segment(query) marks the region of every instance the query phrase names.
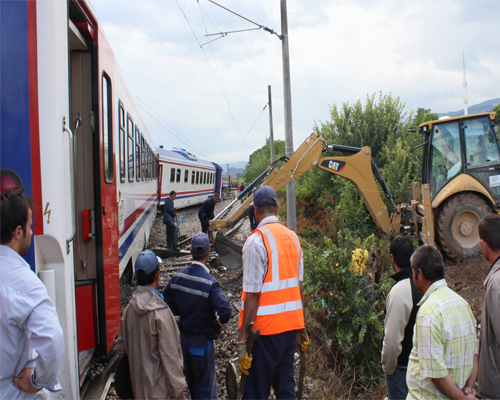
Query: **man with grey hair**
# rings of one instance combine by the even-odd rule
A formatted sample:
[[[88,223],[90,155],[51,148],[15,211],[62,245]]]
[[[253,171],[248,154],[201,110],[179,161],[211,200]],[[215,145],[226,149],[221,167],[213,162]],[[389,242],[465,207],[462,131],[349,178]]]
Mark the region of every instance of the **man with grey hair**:
[[[420,307],[416,320],[413,341],[413,347],[409,360],[407,375],[407,384],[409,391],[407,399],[474,399],[472,388],[476,379],[478,367],[478,347],[475,326],[475,319],[467,302],[452,290],[448,288],[445,280],[444,265],[442,257],[438,249],[431,245],[425,245],[418,248],[412,256],[411,261],[415,286],[419,292],[424,295],[419,303]]]
[[[480,243],[485,259],[490,262],[491,266],[489,273],[484,281],[485,291],[485,296],[481,322],[480,342],[479,371],[478,380],[479,386],[478,393],[482,398],[493,399],[500,399],[500,215],[486,215],[479,225],[479,229]]]

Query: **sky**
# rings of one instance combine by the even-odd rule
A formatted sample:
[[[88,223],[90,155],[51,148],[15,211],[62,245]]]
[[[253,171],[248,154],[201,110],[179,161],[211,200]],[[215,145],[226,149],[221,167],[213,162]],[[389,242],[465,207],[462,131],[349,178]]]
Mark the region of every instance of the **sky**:
[[[314,126],[329,121],[331,106],[364,101],[368,95],[380,92],[401,98],[407,112],[422,107],[438,112],[462,110],[464,98],[462,56],[466,56],[468,106],[500,96],[500,61],[498,19],[500,12],[500,0],[287,0],[292,103],[293,143],[295,150],[310,135]],[[278,37],[206,0],[91,0],[92,6],[142,114],[143,119],[156,145],[183,148],[201,158],[219,163],[225,168],[228,163],[248,160],[250,154],[263,146],[270,133],[268,99],[268,84],[272,91],[274,140],[285,140],[282,59],[282,44]],[[216,0],[219,4],[260,25],[281,33],[281,2],[277,0]],[[255,30],[211,36],[205,34],[254,29]]]

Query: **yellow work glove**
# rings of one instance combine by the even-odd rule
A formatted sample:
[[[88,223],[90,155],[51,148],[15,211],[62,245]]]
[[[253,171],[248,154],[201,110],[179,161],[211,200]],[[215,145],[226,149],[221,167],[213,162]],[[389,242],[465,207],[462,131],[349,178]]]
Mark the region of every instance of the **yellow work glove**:
[[[304,329],[297,332],[297,344],[298,342],[297,351],[300,356],[303,352],[306,356],[306,360],[307,359],[307,355],[305,354],[307,351],[309,347],[310,343],[309,338],[305,330],[306,329]]]
[[[241,371],[244,375],[249,375],[248,369],[250,369],[253,357],[247,353],[247,340],[243,340],[245,341],[237,342],[237,346],[239,362],[239,367]]]

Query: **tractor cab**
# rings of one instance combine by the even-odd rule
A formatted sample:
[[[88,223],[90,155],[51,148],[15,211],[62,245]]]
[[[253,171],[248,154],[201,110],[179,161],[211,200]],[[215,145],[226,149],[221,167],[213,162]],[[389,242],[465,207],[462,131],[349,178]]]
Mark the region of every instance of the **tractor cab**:
[[[433,201],[439,198],[439,202],[443,201],[451,194],[469,190],[472,187],[462,187],[464,179],[455,179],[465,173],[482,186],[483,197],[491,199],[496,206],[500,206],[500,153],[498,139],[493,124],[495,112],[484,113],[443,119],[424,123],[419,126],[419,131],[425,135],[425,143],[423,165],[423,183],[430,184],[430,194]],[[444,188],[446,193],[441,193]]]

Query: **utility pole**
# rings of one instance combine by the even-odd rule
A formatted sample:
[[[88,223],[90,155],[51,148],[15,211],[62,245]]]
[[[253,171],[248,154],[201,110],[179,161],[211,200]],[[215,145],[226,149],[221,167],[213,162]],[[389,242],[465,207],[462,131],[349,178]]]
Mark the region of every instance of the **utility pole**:
[[[291,93],[290,70],[289,56],[288,35],[287,8],[286,0],[281,0],[281,4],[282,46],[283,78],[284,101],[285,121],[285,146],[286,156],[290,157],[294,153],[293,144],[292,110],[291,103]],[[287,227],[296,232],[296,213],[295,190],[295,182],[293,181],[287,184]]]
[[[272,106],[271,86],[272,85],[268,85],[268,97],[269,113],[270,133],[270,148],[271,164],[274,163],[275,159],[274,145],[273,128]]]

